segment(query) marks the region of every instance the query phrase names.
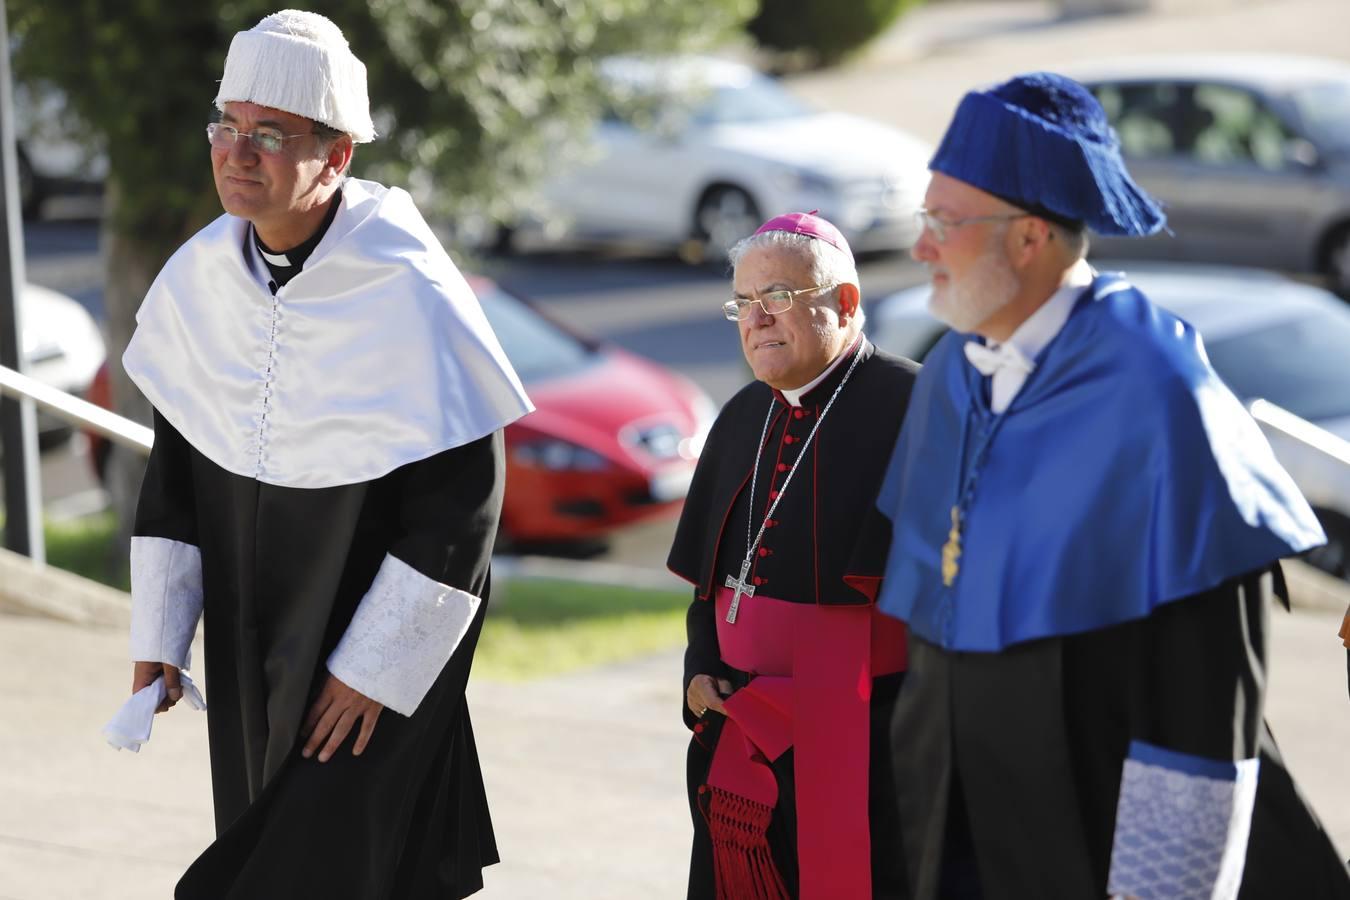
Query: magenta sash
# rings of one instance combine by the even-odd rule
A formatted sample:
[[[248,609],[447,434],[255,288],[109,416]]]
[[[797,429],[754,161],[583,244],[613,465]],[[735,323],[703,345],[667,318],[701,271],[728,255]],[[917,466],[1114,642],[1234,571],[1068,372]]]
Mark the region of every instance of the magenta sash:
[[[716,595],[717,626],[722,659],[730,666],[756,676],[724,702],[728,717],[715,750],[707,784],[722,797],[743,798],[753,810],[777,805],[777,786],[769,764],[793,746],[797,800],[800,900],[868,900],[872,897],[869,818],[870,704],[873,677],[905,670],[905,626],[868,605],[828,606],[787,602],[763,596],[742,596],[735,625],[724,621],[733,591],[723,588]],[[717,860],[720,896],[736,896],[721,885],[724,874],[734,876],[736,861]],[[717,856],[717,832],[729,830],[710,818]]]

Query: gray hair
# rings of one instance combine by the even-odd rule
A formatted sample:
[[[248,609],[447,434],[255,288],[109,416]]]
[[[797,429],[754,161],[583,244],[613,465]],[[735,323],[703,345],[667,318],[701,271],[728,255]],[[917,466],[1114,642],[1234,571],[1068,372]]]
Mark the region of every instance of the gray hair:
[[[791,232],[775,230],[754,234],[741,240],[730,249],[728,256],[733,273],[746,254],[752,250],[773,248],[790,250],[805,256],[811,263],[812,277],[816,284],[838,284],[849,283],[860,289],[860,282],[855,263],[851,255],[823,240]],[[855,320],[860,327],[866,319],[860,303]]]
[[[1086,258],[1089,250],[1090,241],[1087,226],[1080,226],[1076,228],[1046,221],[1051,230],[1062,243],[1068,256],[1074,263]]]

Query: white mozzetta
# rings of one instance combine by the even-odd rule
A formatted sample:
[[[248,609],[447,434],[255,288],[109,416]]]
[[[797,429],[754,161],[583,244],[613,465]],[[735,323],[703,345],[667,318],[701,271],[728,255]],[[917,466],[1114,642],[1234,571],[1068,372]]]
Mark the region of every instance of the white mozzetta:
[[[467,632],[481,602],[479,597],[430,579],[392,555],[387,555],[372,585],[359,604],[350,624],[327,662],[329,672],[350,687],[404,716],[412,716]]]
[[[1130,758],[1124,764],[1108,885],[1108,895],[1168,898],[1172,900],[1235,900],[1241,885],[1259,770],[1259,759],[1244,760],[1230,766],[1232,775],[1218,778]]]
[[[442,248],[405,191],[348,178],[336,217],[299,274],[272,295],[246,257],[248,222],[225,214],[178,249],[155,281],[137,315],[137,328],[123,360],[127,372],[153,405],[197,451],[229,472],[283,487],[319,488],[370,481],[401,466],[477,440],[531,411],[531,405],[469,285]]]
[[[169,663],[180,668],[187,667],[189,651],[203,608],[203,592],[200,549],[196,546],[158,537],[135,536],[131,540],[130,553],[132,590],[130,640],[131,660]]]

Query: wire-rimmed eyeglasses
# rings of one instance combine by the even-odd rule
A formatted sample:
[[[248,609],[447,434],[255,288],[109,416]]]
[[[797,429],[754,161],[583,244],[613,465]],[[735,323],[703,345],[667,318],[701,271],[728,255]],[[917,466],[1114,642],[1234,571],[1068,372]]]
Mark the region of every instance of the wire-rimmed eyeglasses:
[[[313,132],[293,134],[284,134],[273,128],[258,128],[251,132],[244,132],[229,124],[214,122],[207,125],[206,132],[209,141],[213,147],[226,150],[230,149],[239,138],[247,138],[256,151],[266,154],[276,154],[281,152],[286,141],[308,136],[313,136]]]
[[[726,318],[730,321],[742,321],[750,317],[750,305],[758,303],[766,315],[778,315],[786,312],[792,307],[794,299],[797,295],[833,289],[838,286],[838,282],[813,286],[795,290],[780,290],[767,292],[755,298],[735,297],[723,304],[722,309]]]
[[[973,223],[991,221],[1009,221],[1032,216],[1031,212],[1013,213],[972,216],[952,221],[946,221],[938,217],[926,209],[922,208],[915,211],[915,218],[921,230],[926,230],[932,233],[938,243],[945,243],[948,231],[957,228]]]

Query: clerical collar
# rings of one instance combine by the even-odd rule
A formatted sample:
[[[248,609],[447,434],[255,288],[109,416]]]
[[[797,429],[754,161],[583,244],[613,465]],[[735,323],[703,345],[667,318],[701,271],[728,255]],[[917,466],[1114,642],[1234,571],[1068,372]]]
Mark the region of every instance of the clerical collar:
[[[273,283],[273,291],[284,285],[300,271],[329,228],[335,217],[341,202],[341,187],[331,197],[328,210],[322,222],[313,235],[297,246],[284,252],[273,251],[263,243],[255,228],[250,228],[254,245],[267,268]]]
[[[848,347],[835,358],[817,377],[807,384],[797,389],[783,389],[779,392],[791,407],[802,407],[801,398],[825,381],[838,367],[840,363],[851,356],[853,351],[857,348],[862,337],[861,332]]]
[[[1007,341],[1024,354],[1027,360],[1034,361],[1041,352],[1061,331],[1083,289],[1091,284],[1096,274],[1086,260],[1079,260],[1069,271],[1067,277],[1059,289],[1038,309],[1017,328]],[[987,345],[994,349],[1000,346],[999,342],[987,341]]]

